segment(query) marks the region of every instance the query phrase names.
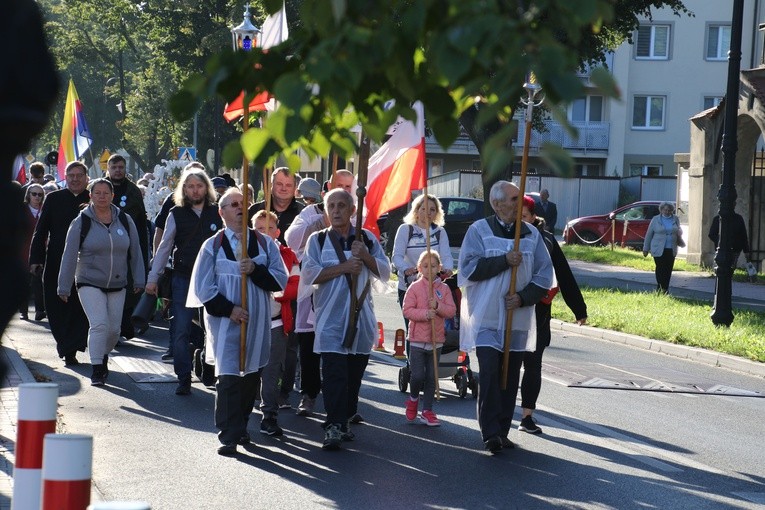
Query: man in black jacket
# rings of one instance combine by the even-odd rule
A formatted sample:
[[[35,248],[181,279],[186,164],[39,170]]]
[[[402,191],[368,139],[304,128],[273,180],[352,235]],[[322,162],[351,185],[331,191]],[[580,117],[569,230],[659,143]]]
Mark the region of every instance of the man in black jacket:
[[[546,189],[542,189],[540,193],[540,201],[535,204],[534,214],[539,217],[543,218],[545,222],[545,230],[554,234],[557,221],[557,205],[553,202],[549,201],[549,191]]]
[[[186,307],[186,303],[193,266],[203,242],[222,228],[222,220],[215,205],[216,195],[211,181],[205,172],[196,168],[190,168],[182,173],[174,195],[175,205],[170,211],[164,229],[162,239],[155,254],[145,291],[152,295],[156,295],[159,276],[164,270],[169,256],[172,250],[172,336],[174,369],[179,381],[175,394],[180,395],[189,395],[191,387],[191,356],[190,345],[192,338],[192,320],[198,317],[199,309]]]
[[[733,269],[737,268],[737,263],[741,253],[743,251],[748,261],[748,255],[750,250],[744,218],[739,214],[734,212],[731,224],[732,229],[730,251],[731,249],[731,261]],[[708,238],[713,241],[716,249],[719,245],[720,225],[719,215],[716,215],[713,219],[708,235]]]
[[[534,214],[535,202],[531,197],[525,196],[523,203],[523,221],[533,224],[538,229],[542,236],[551,258],[557,285],[551,289],[547,293],[536,306],[535,311],[537,330],[537,346],[535,352],[525,352],[523,361],[524,373],[521,384],[521,390],[523,414],[519,427],[520,431],[536,434],[542,433],[542,429],[535,423],[532,416],[541,387],[541,372],[543,351],[550,345],[551,337],[550,323],[551,319],[551,305],[552,301],[559,290],[563,296],[564,300],[575,316],[577,324],[582,325],[586,323],[587,317],[587,309],[584,299],[564,254],[553,235],[545,229],[545,220]]]
[[[58,298],[57,286],[61,261],[70,224],[78,215],[83,205],[88,203],[90,197],[86,186],[88,182],[87,169],[83,163],[76,161],[68,164],[65,170],[66,188],[48,194],[44,202],[32,240],[29,257],[30,271],[34,273],[42,270],[45,307],[52,334],[56,340],[58,353],[68,366],[78,364],[76,352],[85,350],[87,346],[88,321],[82,308],[76,291],[72,289],[71,296],[67,303]]]
[[[278,219],[278,227],[281,232],[278,238],[280,243],[286,244],[284,236],[287,230],[300,212],[305,206],[295,198],[295,192],[299,178],[296,174],[292,174],[288,167],[278,167],[272,172],[271,179],[271,197],[270,210],[276,214]],[[265,209],[265,200],[251,205],[248,212],[250,222],[257,211]]]
[[[107,174],[106,179],[113,183],[114,191],[113,204],[121,209],[132,218],[139,236],[139,241],[144,267],[148,267],[148,234],[147,217],[142,193],[138,187],[126,177],[126,160],[121,154],[113,154],[107,161]],[[134,330],[131,319],[132,314],[140,296],[130,292],[126,294],[121,325],[121,335],[127,339],[134,338]],[[129,271],[127,289],[132,288],[133,276]]]

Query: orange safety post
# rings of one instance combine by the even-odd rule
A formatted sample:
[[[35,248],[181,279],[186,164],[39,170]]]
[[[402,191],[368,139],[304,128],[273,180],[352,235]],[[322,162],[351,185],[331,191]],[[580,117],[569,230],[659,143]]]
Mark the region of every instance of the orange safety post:
[[[394,358],[399,359],[406,359],[405,348],[405,333],[403,329],[397,329],[395,334],[394,347]]]
[[[383,323],[378,321],[377,326],[378,324],[378,329],[379,335],[378,340],[378,344],[374,349],[375,351],[382,352],[387,352],[384,346],[384,330]]]

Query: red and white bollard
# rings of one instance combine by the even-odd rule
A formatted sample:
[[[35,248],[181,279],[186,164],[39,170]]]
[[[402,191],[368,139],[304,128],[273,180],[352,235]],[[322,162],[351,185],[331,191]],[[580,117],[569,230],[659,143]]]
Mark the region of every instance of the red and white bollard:
[[[91,488],[93,438],[89,435],[67,434],[46,434],[44,441],[42,475],[42,501],[41,510],[86,510],[90,502]]]
[[[11,505],[11,510],[40,510],[41,474],[43,459],[43,445],[45,435],[55,433],[58,390],[58,385],[53,383],[24,383],[19,385],[19,394],[17,426],[17,435],[15,449],[14,479],[13,498]]]

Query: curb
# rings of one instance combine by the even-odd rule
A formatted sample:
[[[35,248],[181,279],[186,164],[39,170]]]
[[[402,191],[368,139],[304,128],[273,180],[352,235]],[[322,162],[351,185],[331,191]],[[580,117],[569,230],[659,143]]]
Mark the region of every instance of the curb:
[[[10,366],[7,368],[9,372],[15,372],[20,378],[22,383],[34,383],[36,380],[26,364],[18,353],[11,338],[7,334],[2,336],[2,344],[0,348],[3,352],[3,356],[8,362]]]
[[[569,323],[556,319],[551,319],[551,329],[568,332],[638,348],[690,360],[755,376],[765,378],[765,364],[739,357],[695,347],[680,345],[664,341],[646,338],[631,334],[602,329],[590,326],[580,326],[574,323]]]

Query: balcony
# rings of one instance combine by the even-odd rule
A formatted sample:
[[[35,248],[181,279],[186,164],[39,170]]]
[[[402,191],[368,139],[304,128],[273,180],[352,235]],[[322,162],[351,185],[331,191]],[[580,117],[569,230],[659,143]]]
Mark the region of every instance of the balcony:
[[[547,119],[544,123],[546,132],[531,131],[530,152],[538,151],[543,144],[548,142],[556,144],[576,155],[606,156],[608,151],[610,123],[604,122],[571,122],[577,132],[575,137],[566,131],[560,123]],[[521,123],[519,127],[518,137],[514,143],[514,147],[522,147],[522,143],[525,133],[525,124]]]
[[[571,152],[573,156],[607,156],[609,144],[609,136],[610,124],[606,122],[573,122],[572,125],[578,130],[578,137],[570,135],[558,122],[551,120],[544,121],[546,131],[541,133],[532,130],[529,149],[531,153],[539,152],[540,147],[547,142],[554,143]],[[443,150],[433,136],[426,136],[426,154],[478,155],[478,149],[462,129],[460,134],[452,146]],[[514,147],[521,150],[525,132],[525,124],[520,122],[517,136],[513,143]]]

